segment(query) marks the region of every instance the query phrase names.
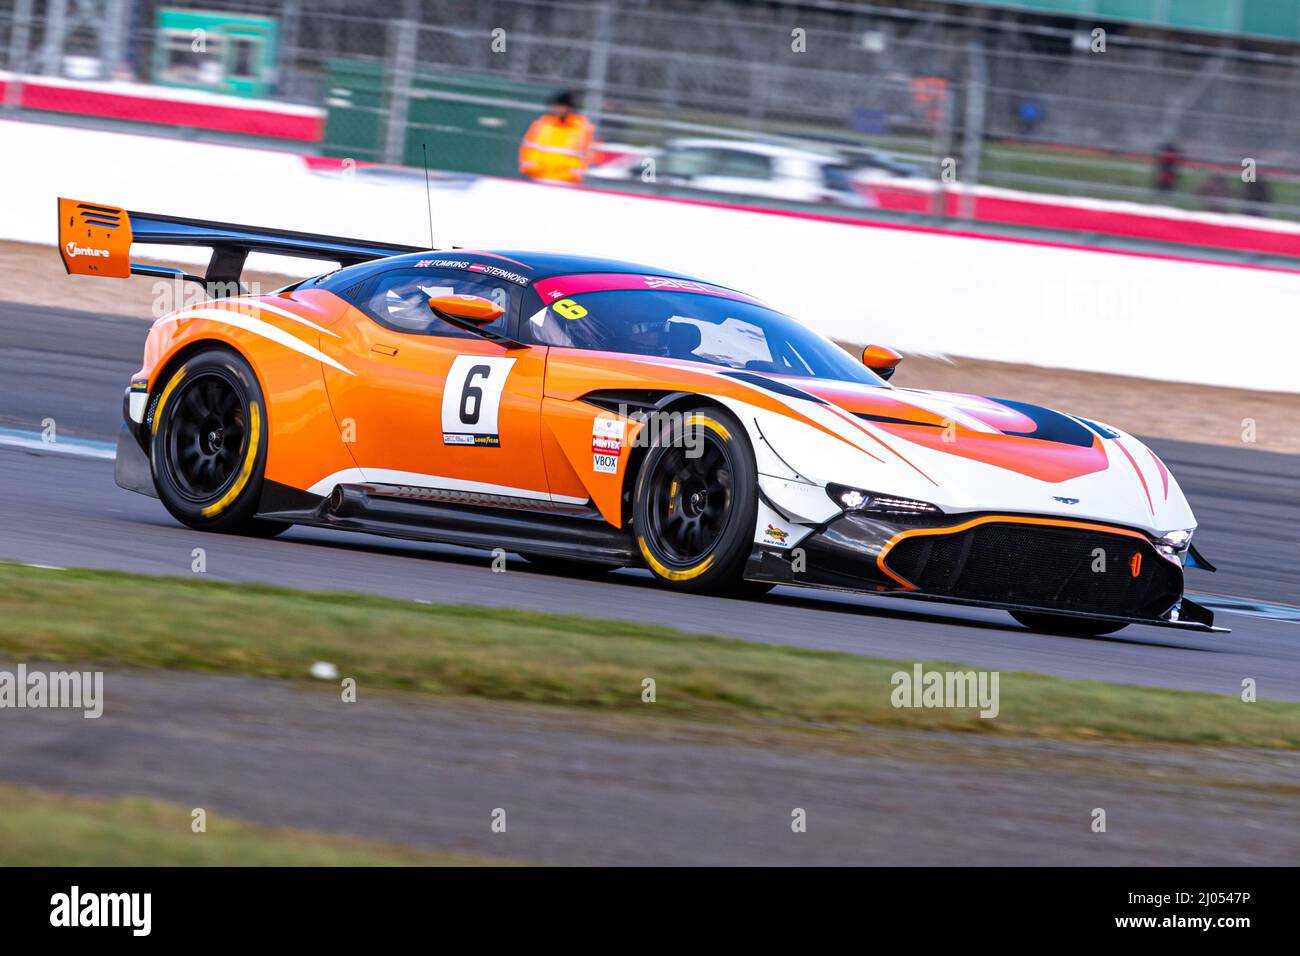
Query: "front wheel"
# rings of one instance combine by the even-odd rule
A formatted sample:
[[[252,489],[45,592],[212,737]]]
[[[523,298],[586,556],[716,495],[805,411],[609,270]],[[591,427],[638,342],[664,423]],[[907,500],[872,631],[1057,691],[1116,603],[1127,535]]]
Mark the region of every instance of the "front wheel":
[[[633,503],[633,528],[639,550],[656,580],[675,589],[724,593],[743,588],[743,569],[751,551],[757,511],[757,474],[752,447],[741,423],[732,414],[715,407],[699,407],[686,412],[671,429],[662,430],[656,443],[647,453],[637,477]]]
[[[1010,611],[1011,615],[1015,620],[1031,630],[1073,636],[1100,636],[1116,632],[1126,627],[1126,623],[1027,611]]]
[[[179,522],[199,530],[265,536],[278,534],[290,525],[254,518],[262,488],[268,438],[264,399],[255,373],[241,355],[216,347],[193,356],[173,371],[160,391],[150,418],[150,459],[155,486],[165,507]]]

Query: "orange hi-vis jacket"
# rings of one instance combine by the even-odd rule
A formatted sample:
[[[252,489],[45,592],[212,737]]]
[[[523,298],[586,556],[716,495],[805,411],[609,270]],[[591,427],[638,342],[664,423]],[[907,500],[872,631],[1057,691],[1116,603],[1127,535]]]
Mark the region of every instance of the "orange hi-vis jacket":
[[[519,166],[522,173],[535,179],[575,183],[581,182],[589,161],[589,152],[593,137],[593,127],[586,118],[576,113],[571,114],[562,121],[550,113],[541,116],[531,124],[520,147]]]

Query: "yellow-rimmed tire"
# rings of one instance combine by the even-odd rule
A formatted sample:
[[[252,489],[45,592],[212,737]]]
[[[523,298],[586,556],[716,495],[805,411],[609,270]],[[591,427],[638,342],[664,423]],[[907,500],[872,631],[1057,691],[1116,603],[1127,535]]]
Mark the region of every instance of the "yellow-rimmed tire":
[[[741,423],[731,413],[717,407],[698,407],[672,419],[668,428],[657,428],[658,439],[645,456],[637,476],[633,497],[633,528],[640,553],[651,573],[662,583],[675,589],[731,594],[744,589],[743,570],[752,548],[758,501],[756,467],[752,447]]]
[[[152,475],[161,501],[175,519],[192,528],[217,532],[269,536],[284,530],[289,525],[255,518],[262,487],[268,437],[264,397],[255,373],[242,357],[227,349],[215,348],[193,355],[173,370],[159,391],[148,418]]]

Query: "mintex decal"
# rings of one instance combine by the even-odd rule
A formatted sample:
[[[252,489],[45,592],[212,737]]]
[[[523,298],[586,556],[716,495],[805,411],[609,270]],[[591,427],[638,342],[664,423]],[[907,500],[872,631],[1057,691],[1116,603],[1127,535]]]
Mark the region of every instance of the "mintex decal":
[[[554,277],[539,281],[533,286],[546,302],[584,293],[604,291],[627,291],[636,290],[685,292],[712,296],[761,305],[758,300],[736,291],[698,281],[661,276],[632,273],[591,273]]]
[[[442,444],[496,448],[502,445],[498,430],[498,414],[502,393],[516,359],[496,356],[490,357],[463,355],[454,360],[444,384],[442,407]]]
[[[618,461],[623,446],[624,422],[620,419],[601,416],[593,420],[592,435],[593,471],[600,473],[617,473]]]
[[[621,450],[624,431],[624,424],[621,419],[599,417],[593,420],[592,437],[592,453],[611,453],[617,456]]]

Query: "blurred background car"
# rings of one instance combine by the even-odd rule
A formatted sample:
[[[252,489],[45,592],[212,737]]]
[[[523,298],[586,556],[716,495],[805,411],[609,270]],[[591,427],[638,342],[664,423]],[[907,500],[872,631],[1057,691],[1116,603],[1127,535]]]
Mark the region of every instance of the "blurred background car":
[[[893,177],[906,178],[917,175],[917,168],[872,150],[852,156],[767,142],[729,139],[678,139],[669,140],[664,148],[621,155],[607,163],[589,170],[589,177],[611,180],[636,179],[647,169],[646,160],[654,160],[657,170],[655,178],[667,185],[706,191],[793,202],[832,203],[867,208],[878,206],[868,182]]]

